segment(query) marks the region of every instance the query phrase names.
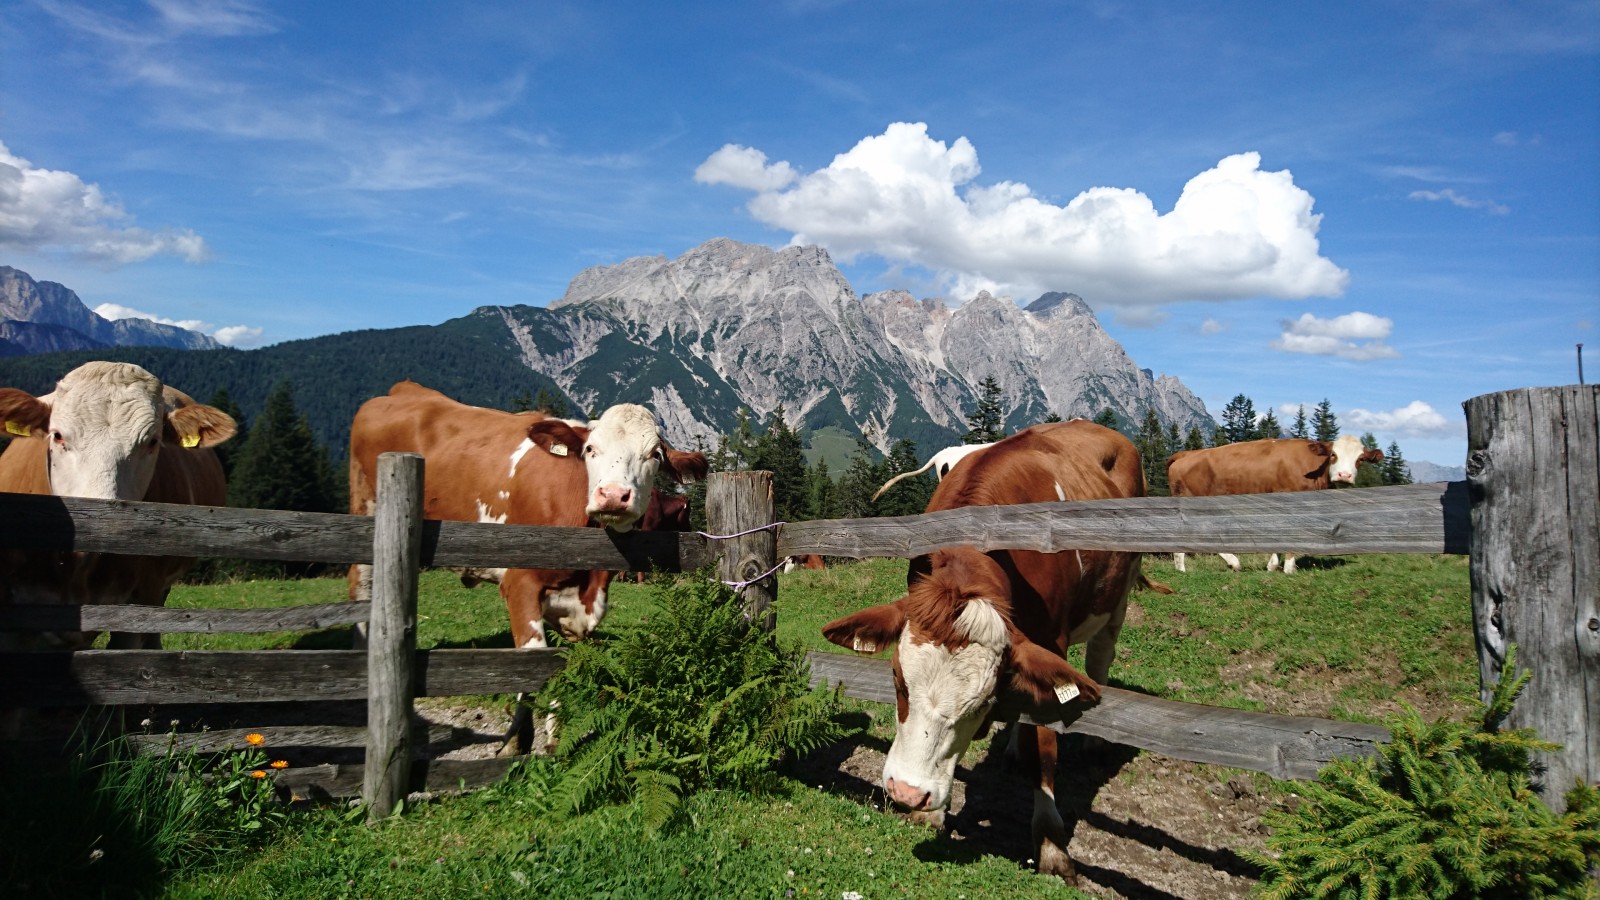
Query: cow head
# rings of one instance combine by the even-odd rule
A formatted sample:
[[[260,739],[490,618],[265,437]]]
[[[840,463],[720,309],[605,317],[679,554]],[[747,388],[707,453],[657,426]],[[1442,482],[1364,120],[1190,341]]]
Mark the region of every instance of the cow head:
[[[1340,436],[1330,444],[1321,444],[1327,451],[1330,458],[1328,466],[1328,475],[1331,482],[1354,483],[1359,463],[1377,463],[1382,461],[1384,455],[1378,450],[1365,448],[1357,437],[1347,434]]]
[[[156,377],[134,364],[91,361],[65,375],[52,393],[38,398],[16,389],[0,389],[0,415],[9,434],[47,441],[48,474],[52,492],[58,495],[108,499],[141,500],[154,476],[157,458],[164,446],[174,452],[221,443],[234,435],[235,423],[227,414],[209,406],[194,404],[187,396],[164,387]]]
[[[891,799],[916,811],[946,808],[957,763],[1005,687],[1023,692],[1039,703],[1056,702],[1077,692],[1097,700],[1099,686],[1056,654],[1026,638],[1011,622],[1009,578],[995,561],[974,549],[958,548],[932,554],[930,572],[914,581],[905,597],[831,622],[822,629],[827,640],[860,653],[873,653],[893,643],[898,728],[884,765],[883,784]]]
[[[608,409],[590,427],[581,451],[588,474],[589,487],[586,513],[597,522],[614,530],[624,532],[632,530],[645,513],[656,477],[660,473],[679,483],[692,482],[704,477],[708,467],[704,454],[680,452],[670,447],[663,438],[654,416],[644,407],[632,404],[621,404]]]

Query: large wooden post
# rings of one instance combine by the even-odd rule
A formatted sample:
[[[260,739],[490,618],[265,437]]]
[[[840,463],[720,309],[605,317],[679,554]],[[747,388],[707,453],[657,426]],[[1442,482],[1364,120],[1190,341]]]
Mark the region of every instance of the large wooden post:
[[[1507,645],[1516,644],[1518,668],[1531,670],[1533,677],[1507,723],[1513,727],[1535,727],[1542,738],[1562,744],[1565,749],[1540,760],[1548,766],[1542,794],[1555,809],[1564,806],[1563,795],[1578,781],[1600,783],[1600,414],[1600,386],[1574,386],[1522,389],[1479,396],[1465,402],[1468,426],[1467,478],[1471,497],[1471,580],[1481,686],[1485,698],[1502,671]]]
[[[363,793],[369,819],[388,817],[408,792],[413,756],[411,726],[415,690],[413,676],[416,646],[417,599],[422,528],[424,459],[412,453],[385,453],[379,456],[377,473],[371,613],[368,640],[368,714]]]
[[[776,535],[774,529],[761,527],[774,523],[775,509],[772,488],[772,473],[768,471],[715,472],[709,476],[707,484],[706,509],[708,533],[716,535],[731,535],[755,529],[761,529],[740,537],[715,542],[719,547],[718,577],[727,582],[748,582],[771,571],[776,566]],[[776,628],[775,614],[769,609],[776,596],[776,577],[770,574],[743,588],[746,618],[769,632]]]

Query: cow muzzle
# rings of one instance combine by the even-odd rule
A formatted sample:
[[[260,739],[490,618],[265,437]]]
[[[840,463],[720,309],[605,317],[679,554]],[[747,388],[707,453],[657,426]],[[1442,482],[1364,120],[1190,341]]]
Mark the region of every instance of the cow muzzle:
[[[932,795],[930,791],[900,781],[892,777],[885,779],[885,790],[892,801],[901,806],[914,811],[924,811],[930,809]]]
[[[634,489],[623,485],[611,484],[596,487],[590,498],[586,513],[592,517],[607,524],[613,524],[613,521],[624,521],[631,525],[641,514],[632,507],[636,496]]]

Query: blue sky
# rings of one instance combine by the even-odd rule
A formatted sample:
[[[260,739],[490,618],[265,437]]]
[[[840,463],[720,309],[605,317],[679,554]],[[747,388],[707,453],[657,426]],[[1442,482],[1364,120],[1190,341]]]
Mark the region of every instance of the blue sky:
[[[1217,413],[1238,392],[1281,415],[1328,398],[1345,429],[1399,442],[1407,458],[1460,465],[1466,452],[1461,401],[1488,391],[1576,382],[1576,342],[1596,342],[1600,306],[1600,2],[1448,2],[1307,4],[1058,2],[514,3],[21,2],[0,21],[0,261],[75,289],[89,306],[195,325],[243,348],[348,330],[441,322],[484,304],[549,303],[581,269],[641,255],[677,255],[711,238],[826,245],[860,293],[895,287],[960,302],[984,288],[1027,302],[1046,289],[1080,293],[1140,365],[1181,377]],[[1600,378],[1600,346],[1592,346],[1590,380]]]

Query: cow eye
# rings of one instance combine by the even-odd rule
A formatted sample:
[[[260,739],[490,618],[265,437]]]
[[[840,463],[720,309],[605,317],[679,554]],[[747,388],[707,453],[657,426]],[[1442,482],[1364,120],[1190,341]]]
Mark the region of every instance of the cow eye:
[[[65,438],[59,430],[52,430],[51,435],[51,440],[54,445],[58,447],[64,447],[65,443]]]
[[[652,455],[655,460],[664,463],[666,458],[664,448],[658,446]]]
[[[584,456],[589,457],[593,457],[596,451],[593,445],[585,444],[583,451]]]

